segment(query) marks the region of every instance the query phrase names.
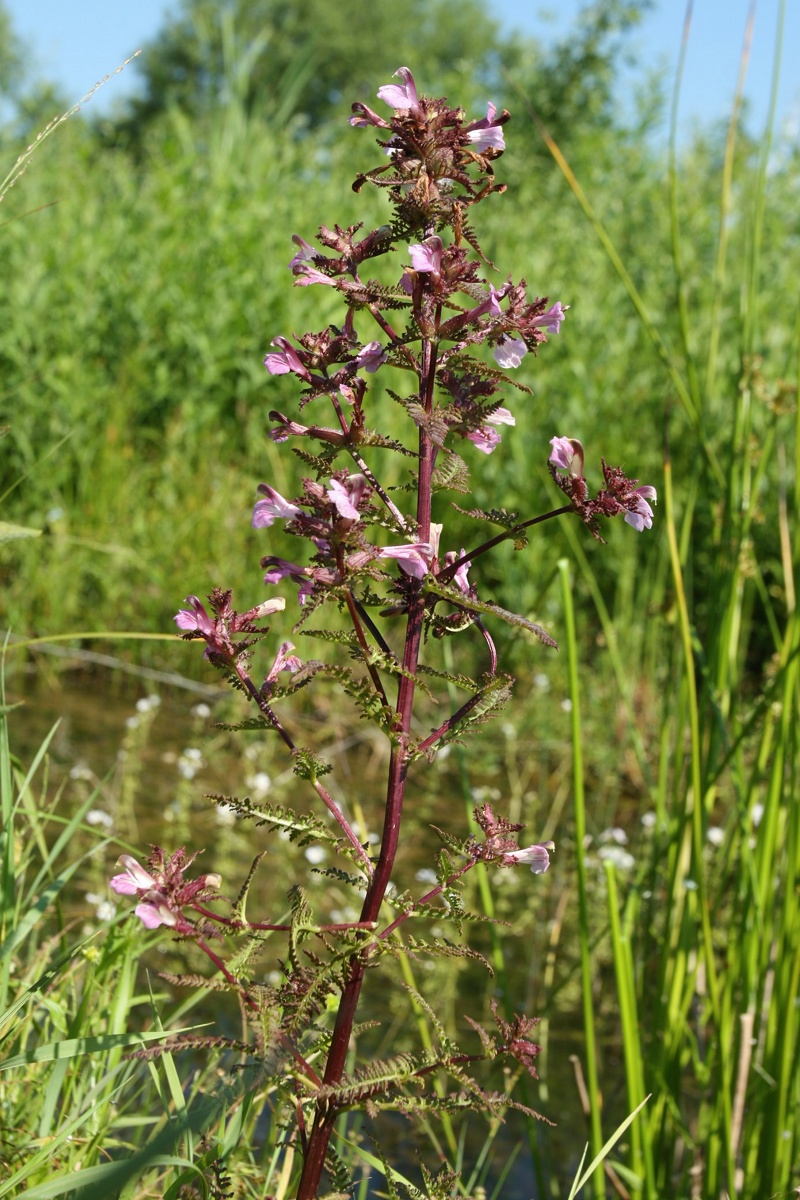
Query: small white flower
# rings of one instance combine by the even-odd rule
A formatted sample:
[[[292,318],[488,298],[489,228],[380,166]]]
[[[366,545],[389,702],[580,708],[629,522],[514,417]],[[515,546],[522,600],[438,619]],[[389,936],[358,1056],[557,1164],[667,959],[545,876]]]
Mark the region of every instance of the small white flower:
[[[320,865],[327,859],[327,851],[322,845],[311,845],[306,848],[304,854],[307,861],[312,865]]]
[[[211,709],[208,704],[201,702],[191,708],[191,715],[199,719],[208,719],[211,714]]]
[[[761,803],[756,803],[752,806],[751,813],[751,819],[754,828],[758,828],[763,817],[764,811],[764,805]]]
[[[611,862],[618,870],[627,871],[633,869],[637,863],[634,856],[617,844],[608,844],[601,847],[598,853],[598,857],[602,860]]]
[[[645,829],[650,830],[656,826],[657,822],[657,814],[653,811],[647,811],[641,815],[640,822]]]
[[[571,699],[567,697],[562,700],[560,706],[563,711],[567,713],[571,712],[573,707]]]
[[[90,826],[101,825],[110,829],[113,825],[113,819],[110,814],[100,809],[90,809],[86,815],[86,821]]]
[[[599,842],[606,843],[612,842],[620,846],[627,845],[628,839],[626,832],[621,827],[611,827],[602,831],[599,835]]]
[[[721,827],[715,826],[709,826],[707,833],[707,840],[714,846],[721,846],[725,840],[725,831]]]
[[[267,773],[262,771],[255,774],[248,782],[248,787],[253,796],[258,799],[266,795],[271,790],[271,778]]]
[[[425,884],[435,885],[437,881],[436,872],[429,868],[422,868],[416,872],[415,878],[419,882]]]

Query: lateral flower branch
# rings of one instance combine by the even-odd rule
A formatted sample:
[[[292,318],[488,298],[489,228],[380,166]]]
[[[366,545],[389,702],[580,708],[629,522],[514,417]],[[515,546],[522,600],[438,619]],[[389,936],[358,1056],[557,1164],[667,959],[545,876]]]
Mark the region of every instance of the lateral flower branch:
[[[290,411],[270,411],[270,439],[291,446],[307,470],[298,494],[286,498],[269,481],[260,484],[251,522],[265,537],[264,584],[284,591],[239,614],[228,591],[217,587],[205,602],[191,595],[175,619],[183,638],[203,641],[205,657],[254,705],[256,715],[243,724],[276,733],[334,821],[247,799],[218,797],[238,813],[302,842],[326,841],[356,872],[330,871],[362,892],[359,920],[343,924],[318,923],[300,886],[290,892],[291,921],[281,924],[246,919],[245,902],[261,853],[236,900],[224,900],[216,873],[186,880],[193,855],[154,848],[146,868],[126,855],[111,887],[138,900],[136,913],[148,930],[164,926],[196,944],[245,1002],[244,1011],[257,1030],[253,1044],[295,1124],[294,1141],[303,1164],[296,1194],[302,1200],[318,1195],[337,1116],[354,1105],[405,1111],[448,1107],[439,1091],[411,1100],[403,1084],[448,1073],[473,1109],[496,1115],[513,1100],[483,1091],[464,1069],[477,1057],[510,1053],[535,1075],[531,1017],[498,1022],[497,1037],[473,1023],[482,1043],[482,1055],[422,1052],[399,1065],[348,1069],[347,1060],[367,968],[400,948],[399,936],[411,920],[462,921],[461,882],[479,864],[546,872],[553,843],[518,846],[520,829],[483,805],[474,815],[481,836],[454,837],[441,831],[435,887],[417,898],[389,890],[401,836],[410,765],[465,737],[502,709],[514,682],[500,667],[491,629],[497,619],[527,630],[549,647],[556,643],[542,627],[481,595],[480,558],[509,537],[524,545],[526,531],[557,516],[574,512],[598,539],[601,520],[619,515],[638,532],[651,527],[656,493],[603,462],[604,488],[590,496],[580,441],[552,436],[548,469],[567,502],[549,512],[529,516],[471,509],[468,516],[495,529],[468,549],[454,543],[434,499],[443,491],[470,492],[469,465],[495,452],[517,418],[501,401],[510,389],[530,394],[511,374],[562,328],[569,306],[529,293],[525,279],[500,278],[483,253],[472,220],[474,207],[505,192],[493,168],[504,149],[508,112],[489,104],[484,118],[468,121],[463,110],[419,94],[411,70],[401,66],[392,82],[377,90],[383,113],[355,103],[351,126],[376,130],[383,161],[355,179],[356,192],[370,184],[386,193],[392,218],[375,230],[324,224],[311,242],[296,234],[289,267],[296,287],[322,287],[339,294],[342,322],[296,335],[276,334],[264,362],[269,375],[291,377],[298,396]],[[350,813],[376,809],[360,794],[354,806],[322,786],[330,767],[295,740],[277,707],[302,687],[328,679],[352,699],[355,714],[376,723],[389,741],[390,753],[377,854],[361,841]],[[331,604],[346,615],[350,631],[330,630],[329,642],[343,651],[336,662],[301,659],[288,639],[273,643],[271,664],[256,672],[254,651],[272,636],[266,621],[297,605],[296,633]],[[255,954],[238,952],[227,967],[211,945],[241,934],[252,948],[282,929],[290,942],[279,987],[270,987],[257,974]],[[464,701],[425,736],[411,732],[418,688],[439,679],[466,691]],[[450,675],[436,664],[437,640],[463,632],[477,639],[485,667],[478,677]],[[373,399],[373,380],[391,375],[389,393],[408,433],[397,437]],[[383,471],[387,455],[399,455],[412,487],[392,493]],[[270,532],[277,523],[299,543],[291,561],[269,551]],[[428,954],[453,954],[454,944],[431,935],[423,946]],[[370,273],[378,258],[389,266],[381,281]]]

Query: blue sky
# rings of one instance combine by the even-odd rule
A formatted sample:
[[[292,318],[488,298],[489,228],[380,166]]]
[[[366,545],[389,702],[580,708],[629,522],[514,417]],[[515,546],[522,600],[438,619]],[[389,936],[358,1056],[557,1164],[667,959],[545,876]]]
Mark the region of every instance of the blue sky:
[[[163,18],[176,4],[171,0],[4,0],[17,34],[24,39],[37,72],[61,84],[67,97],[76,101],[157,33]],[[730,112],[751,0],[695,0],[680,114],[681,128],[688,129],[694,120],[718,120]],[[753,132],[761,130],[767,111],[780,0],[757,0],[753,38],[746,86]],[[570,28],[584,0],[489,0],[490,6],[507,30],[516,28],[547,41]],[[685,10],[684,0],[659,0],[633,37],[645,65],[666,67],[671,83],[679,50]],[[788,0],[778,110],[780,122],[789,123],[796,136],[800,127],[800,75],[795,67],[800,53],[800,2]],[[135,86],[135,71],[129,67],[121,76],[113,78],[92,101],[93,108],[103,108]]]

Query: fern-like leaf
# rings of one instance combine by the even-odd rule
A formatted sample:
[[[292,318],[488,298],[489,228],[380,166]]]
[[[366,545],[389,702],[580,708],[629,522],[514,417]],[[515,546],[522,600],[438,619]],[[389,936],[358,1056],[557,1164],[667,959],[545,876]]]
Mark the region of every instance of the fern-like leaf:
[[[326,763],[307,748],[298,748],[293,753],[294,762],[293,771],[298,777],[308,780],[313,784],[318,779],[331,772],[333,768],[331,764]]]
[[[156,1045],[143,1047],[122,1056],[127,1060],[149,1061],[166,1053],[190,1049],[226,1049],[247,1054],[256,1054],[256,1046],[235,1039],[222,1036],[187,1035],[169,1037]]]
[[[290,839],[304,846],[313,840],[320,840],[340,846],[340,841],[326,824],[311,814],[298,814],[281,805],[250,801],[249,797],[242,798],[213,793],[207,793],[205,797],[232,810],[242,817],[254,820],[257,828],[267,824],[274,829],[286,832]]]
[[[320,454],[314,454],[300,447],[294,446],[291,451],[312,471],[318,479],[330,473],[332,463],[336,456],[337,448],[330,446],[325,448]]]
[[[232,907],[232,915],[235,919],[245,923],[247,919],[245,911],[247,899],[251,885],[258,867],[266,852],[262,851],[255,856],[247,875],[236,899]]]
[[[436,490],[452,490],[466,495],[469,491],[469,470],[464,460],[457,454],[451,451],[440,457],[438,464],[432,475],[432,487]]]
[[[304,636],[319,639],[331,643],[341,644],[350,647],[357,644],[357,638],[355,632],[343,630],[306,629],[304,631]]]
[[[444,586],[431,577],[425,576],[425,591],[456,602],[459,607],[473,613],[497,616],[508,624],[522,628],[535,634],[542,643],[558,650],[558,644],[542,627],[518,614],[510,612],[491,602],[485,602],[464,596],[455,589]]]
[[[436,1065],[436,1056],[427,1050],[417,1054],[406,1053],[395,1056],[390,1059],[371,1062],[350,1075],[345,1075],[339,1083],[326,1085],[319,1089],[316,1094],[318,1104],[323,1110],[332,1108],[338,1111],[359,1105],[372,1098],[384,1095],[410,1083],[420,1087],[424,1085],[419,1073]]]

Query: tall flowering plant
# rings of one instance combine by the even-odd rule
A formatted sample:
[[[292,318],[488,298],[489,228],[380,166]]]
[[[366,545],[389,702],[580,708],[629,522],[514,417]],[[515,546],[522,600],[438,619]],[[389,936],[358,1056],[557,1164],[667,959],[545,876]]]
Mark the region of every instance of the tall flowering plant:
[[[501,670],[491,629],[496,620],[522,627],[551,648],[556,644],[542,627],[480,595],[480,558],[506,538],[523,545],[528,528],[562,514],[576,514],[599,539],[602,520],[620,515],[638,531],[651,527],[656,492],[603,463],[604,487],[593,496],[584,475],[584,452],[578,440],[556,434],[550,441],[549,469],[566,502],[550,512],[522,519],[502,511],[469,510],[468,517],[500,530],[467,550],[448,543],[446,522],[433,521],[434,496],[443,491],[469,492],[468,457],[493,454],[516,415],[499,401],[523,359],[560,331],[568,306],[529,295],[525,281],[492,279],[472,221],[474,207],[505,191],[494,175],[510,114],[489,104],[485,117],[470,121],[447,101],[419,95],[411,71],[405,66],[378,93],[383,112],[356,103],[350,125],[376,130],[383,161],[354,181],[386,192],[392,221],[365,234],[360,226],[320,228],[315,245],[296,235],[290,267],[296,287],[324,287],[339,294],[342,322],[296,337],[276,336],[264,364],[271,375],[293,375],[299,392],[295,410],[270,412],[272,441],[293,446],[308,471],[299,494],[287,499],[268,483],[259,485],[252,525],[266,537],[277,522],[299,541],[294,562],[267,552],[261,563],[270,598],[243,613],[233,609],[230,591],[214,589],[207,605],[193,595],[175,618],[184,638],[203,641],[205,657],[245,694],[255,714],[244,726],[275,731],[333,822],[265,803],[225,799],[243,818],[273,825],[297,839],[330,842],[354,873],[330,870],[364,895],[358,922],[317,925],[302,888],[292,889],[290,923],[254,922],[244,915],[248,881],[233,904],[224,900],[216,873],[189,879],[192,856],[155,849],[146,867],[127,855],[111,887],[138,900],[136,914],[149,929],[163,925],[196,942],[242,1001],[254,1032],[250,1044],[295,1118],[293,1138],[302,1159],[299,1200],[316,1196],[326,1166],[341,1183],[329,1144],[337,1117],[346,1109],[475,1109],[494,1114],[513,1101],[480,1088],[469,1069],[476,1059],[510,1055],[535,1077],[534,1020],[521,1014],[489,1031],[474,1023],[482,1053],[464,1054],[450,1042],[381,1063],[349,1065],[348,1052],[368,969],[400,950],[403,927],[413,919],[463,919],[462,881],[479,863],[546,872],[552,844],[518,845],[520,829],[484,804],[474,811],[479,835],[441,836],[435,884],[421,896],[393,894],[389,913],[385,903],[402,833],[409,769],[500,711],[514,680]],[[300,688],[325,677],[344,689],[357,713],[378,725],[390,747],[382,830],[376,855],[359,837],[346,804],[324,785],[329,766],[294,740],[278,705]],[[288,606],[280,586],[299,609],[296,631],[331,604],[346,614],[349,631],[328,630],[329,640],[341,643],[341,661],[329,663],[299,657],[292,642],[282,641],[266,671],[254,667],[254,650],[272,635],[264,622]],[[278,987],[257,977],[253,954],[241,953],[227,965],[212,944],[223,934],[243,936],[249,946],[283,928],[290,942]],[[428,734],[412,732],[416,694],[445,679],[464,691],[465,701]],[[437,640],[468,628],[486,660],[478,678],[450,675],[435,664]],[[403,441],[387,436],[371,398],[371,382],[380,371],[392,377],[391,399],[406,413],[408,434]],[[411,475],[413,503],[399,503],[381,481],[379,465],[387,453],[401,455]],[[368,273],[371,260],[392,254],[401,260],[394,283],[376,282]],[[429,954],[453,954],[453,944],[432,936],[421,947]],[[458,1086],[449,1099],[432,1088],[446,1072]]]

